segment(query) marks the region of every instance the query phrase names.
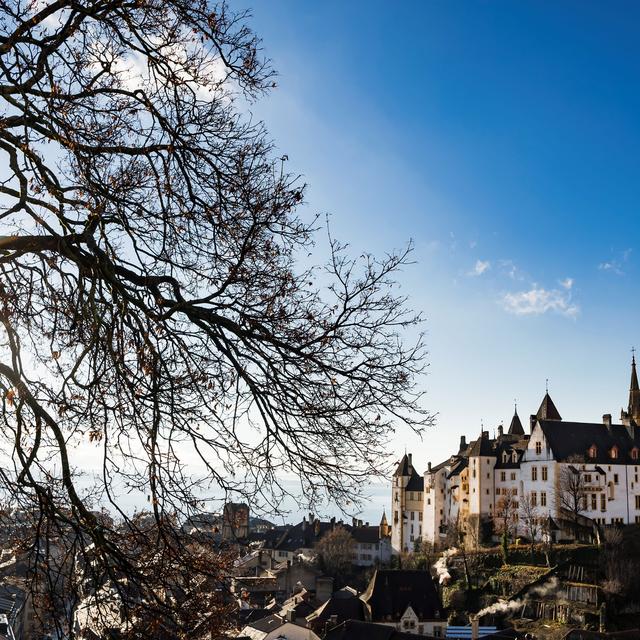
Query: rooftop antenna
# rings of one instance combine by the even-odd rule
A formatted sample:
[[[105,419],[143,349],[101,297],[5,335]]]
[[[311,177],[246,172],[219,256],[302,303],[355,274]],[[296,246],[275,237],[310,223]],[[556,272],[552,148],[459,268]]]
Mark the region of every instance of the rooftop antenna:
[[[548,386],[549,380],[547,377],[545,380],[546,393],[548,394]]]

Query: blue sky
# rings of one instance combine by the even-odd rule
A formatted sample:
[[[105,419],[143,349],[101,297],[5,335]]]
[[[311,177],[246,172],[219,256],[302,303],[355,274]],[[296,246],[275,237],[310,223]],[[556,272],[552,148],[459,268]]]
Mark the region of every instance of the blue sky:
[[[252,23],[280,75],[276,91],[253,107],[256,115],[264,119],[279,149],[309,184],[307,211],[330,212],[334,233],[360,251],[382,252],[414,239],[416,263],[402,273],[401,289],[425,315],[430,367],[425,383],[428,406],[438,414],[438,423],[422,442],[400,429],[391,446],[399,456],[407,446],[420,469],[449,456],[463,433],[471,436],[511,419],[515,398],[524,421],[538,407],[548,377],[550,393],[564,418],[578,420],[600,420],[603,413],[618,415],[627,395],[631,346],[640,346],[638,264],[640,260],[638,206],[640,199],[640,47],[636,38],[640,6],[635,4],[523,2],[300,2],[273,0],[250,3],[234,0],[232,7],[253,9]],[[386,488],[363,514],[370,520],[379,516]]]

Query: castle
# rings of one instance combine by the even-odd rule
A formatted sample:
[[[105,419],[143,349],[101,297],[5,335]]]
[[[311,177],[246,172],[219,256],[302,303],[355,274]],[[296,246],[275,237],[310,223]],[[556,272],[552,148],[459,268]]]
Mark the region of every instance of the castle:
[[[459,451],[437,465],[430,464],[422,476],[413,467],[411,454],[405,454],[394,473],[392,481],[392,550],[396,553],[413,551],[417,543],[423,541],[440,547],[451,544],[475,545],[506,532],[512,538],[517,536],[536,541],[595,537],[602,526],[640,523],[640,485],[638,479],[640,463],[640,392],[634,355],[632,359],[628,409],[621,411],[620,424],[612,424],[611,414],[605,414],[601,423],[580,423],[564,421],[547,391],[536,414],[530,416],[528,434],[524,429],[516,408],[508,430],[499,425],[497,437],[489,438],[489,431],[482,431],[477,439],[467,443],[465,436],[461,437]]]

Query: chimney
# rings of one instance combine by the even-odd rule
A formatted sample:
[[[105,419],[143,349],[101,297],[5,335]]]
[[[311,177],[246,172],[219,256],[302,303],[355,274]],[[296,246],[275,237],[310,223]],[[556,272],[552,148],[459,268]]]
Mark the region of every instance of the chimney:
[[[412,466],[412,454],[411,453],[407,454],[408,456],[408,461],[410,466]]]
[[[482,431],[482,438],[484,439],[488,439],[489,437],[489,431]]]
[[[357,519],[354,517],[352,517],[352,527],[356,528]]]
[[[503,426],[501,423],[498,427],[498,437],[502,437],[503,435]]]
[[[369,522],[365,522],[365,525],[363,526],[368,527],[370,526],[370,523]]]
[[[537,417],[535,414],[531,414],[533,415],[530,415],[530,433],[532,433],[534,428],[537,421]]]
[[[479,620],[477,614],[470,614],[469,617],[471,624],[471,640],[479,640]]]
[[[466,438],[463,434],[460,438],[460,451],[463,451],[467,446]]]
[[[287,622],[295,622],[295,612],[293,608],[286,610],[286,618]]]
[[[430,472],[431,472],[431,468],[432,466],[431,462],[428,462],[427,467],[427,471]]]
[[[305,516],[303,516],[302,527],[302,529],[303,533],[306,529],[307,525],[307,521]]]
[[[612,422],[612,415],[610,414],[604,414],[602,417],[603,423],[604,425],[611,426]]]

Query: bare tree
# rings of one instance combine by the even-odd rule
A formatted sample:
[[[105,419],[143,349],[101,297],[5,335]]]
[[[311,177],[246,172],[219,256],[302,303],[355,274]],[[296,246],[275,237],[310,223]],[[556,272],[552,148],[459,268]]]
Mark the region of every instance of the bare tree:
[[[580,471],[578,463],[582,460],[579,458],[570,458],[567,463],[561,465],[559,470],[558,493],[556,503],[559,507],[567,512],[572,521],[574,537],[578,538],[580,516],[586,510],[587,504],[587,496],[585,475]]]
[[[533,559],[535,542],[537,542],[542,530],[542,520],[538,505],[531,492],[521,494],[519,505],[519,518],[524,528],[526,535],[530,542],[530,552]]]
[[[496,532],[500,534],[506,534],[508,540],[512,538],[515,525],[515,521],[514,517],[518,512],[517,489],[513,488],[507,488],[505,494],[501,495],[496,504]]]
[[[337,526],[325,534],[321,539],[316,547],[316,549],[321,559],[322,565],[326,572],[332,576],[337,577],[349,572],[353,563],[353,557],[355,542],[350,532],[342,526]]]
[[[415,382],[425,363],[423,342],[406,345],[401,334],[420,320],[391,289],[395,273],[407,260],[408,250],[378,258],[349,259],[347,249],[329,236],[329,256],[324,269],[307,268],[318,222],[296,214],[305,188],[277,157],[262,125],[245,116],[242,107],[272,87],[275,76],[243,14],[200,0],[11,0],[0,4],[0,145],[5,169],[0,179],[0,394],[4,442],[1,481],[5,499],[29,521],[33,581],[59,623],[60,633],[69,633],[75,600],[70,589],[80,580],[96,592],[108,583],[116,586],[124,609],[138,612],[145,602],[159,625],[179,620],[173,567],[193,567],[194,575],[219,574],[214,562],[198,563],[191,544],[184,544],[179,523],[202,507],[211,495],[277,508],[290,490],[280,479],[292,471],[300,480],[300,492],[310,506],[328,497],[343,505],[356,499],[371,473],[384,473],[385,442],[398,421],[419,431],[431,421]],[[121,503],[127,493],[146,498],[155,525],[144,528]],[[142,549],[153,549],[153,573],[139,563]],[[95,510],[106,505],[115,513],[114,523],[101,520]],[[59,570],[52,571],[54,551]]]

